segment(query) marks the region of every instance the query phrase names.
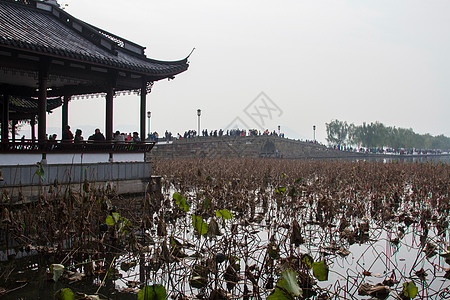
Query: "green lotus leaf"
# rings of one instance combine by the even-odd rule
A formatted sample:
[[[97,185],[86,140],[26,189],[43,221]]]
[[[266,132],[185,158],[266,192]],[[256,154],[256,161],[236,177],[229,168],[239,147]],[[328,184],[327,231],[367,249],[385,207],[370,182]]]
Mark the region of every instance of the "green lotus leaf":
[[[166,290],[162,285],[157,284],[150,286],[146,286],[138,292],[137,299],[140,300],[164,300],[167,298],[167,294]]]
[[[275,290],[267,299],[274,300],[293,300],[295,297],[302,296],[302,290],[298,284],[297,277],[297,273],[287,268],[282,274],[276,285]]]
[[[74,294],[70,288],[63,288],[65,289],[58,290],[55,295],[55,300],[73,300],[75,299],[75,295]]]
[[[297,279],[297,273],[292,270],[288,269],[284,271],[283,272],[281,278],[277,281],[277,286],[281,288],[285,291],[294,296],[300,296],[302,293],[302,289],[299,287]]]
[[[404,296],[408,297],[412,299],[413,299],[417,296],[418,292],[418,287],[414,284],[415,283],[411,281],[406,283],[404,283],[403,286],[403,292]]]
[[[205,222],[203,220],[201,216],[197,216],[193,215],[192,218],[192,225],[199,235],[203,235],[207,233],[208,229],[208,224]]]
[[[316,278],[320,281],[324,281],[328,280],[329,267],[327,265],[324,259],[323,261],[313,263],[313,274],[315,278]]]
[[[185,198],[186,197],[181,196],[179,193],[175,192],[172,197],[176,202],[176,203],[180,208],[181,209],[186,212],[189,212],[190,208],[191,205],[189,204]]]
[[[221,209],[223,210],[216,210],[216,216],[219,217],[223,218],[224,219],[231,219],[233,216],[233,214],[227,210],[225,209]]]
[[[266,299],[269,300],[293,300],[294,298],[284,291],[278,288],[275,288],[274,293],[273,293]]]
[[[281,186],[277,188],[276,191],[277,194],[281,194],[286,192],[286,188],[287,187]]]

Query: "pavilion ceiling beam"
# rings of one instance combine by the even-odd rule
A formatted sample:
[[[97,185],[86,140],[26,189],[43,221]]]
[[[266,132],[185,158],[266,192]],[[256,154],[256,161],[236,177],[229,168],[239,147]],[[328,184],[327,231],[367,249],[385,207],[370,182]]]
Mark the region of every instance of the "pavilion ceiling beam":
[[[15,120],[20,122],[21,121],[25,120],[29,120],[33,118],[35,118],[35,114],[31,113],[10,113],[9,120]]]
[[[0,86],[0,90],[10,95],[16,96],[29,97],[37,97],[38,95],[36,89],[37,88],[33,88],[24,86],[22,86],[1,85]]]
[[[84,62],[67,60],[59,58],[55,58],[49,66],[47,87],[52,88],[55,92],[49,91],[49,96],[63,96],[65,93],[56,92],[62,89],[57,86],[61,83],[66,82],[65,86],[76,85],[78,80],[80,88],[76,88],[79,90],[86,86],[107,86],[108,77],[108,73],[118,73],[117,79],[116,90],[140,90],[141,82],[145,77],[148,82],[154,82],[166,78],[166,74],[152,75],[147,74],[145,76],[140,72],[130,72],[130,70],[125,71],[111,67],[93,64],[89,65]],[[30,53],[11,50],[13,54],[8,56],[6,55],[0,55],[0,67],[15,70],[19,75],[21,71],[30,72],[34,72],[36,77],[40,69],[40,63],[34,59],[25,59],[24,57],[31,57]],[[37,89],[37,77],[32,86],[23,86],[27,88],[25,93],[21,87],[11,92],[11,95],[24,96],[37,96],[36,87]],[[72,94],[86,94],[103,92],[88,87],[85,91],[68,92]],[[60,77],[62,81],[59,83],[51,80]],[[40,57],[35,54],[36,59]],[[25,74],[24,76],[30,76]]]
[[[97,86],[68,86],[61,88],[53,88],[52,90],[48,91],[48,96],[51,97],[55,97],[67,95],[75,96],[78,95],[82,95],[95,94],[104,93],[108,90],[106,85],[99,85]]]
[[[52,64],[51,69],[51,74],[57,76],[72,78],[80,80],[92,81],[101,82],[105,82],[106,80],[107,74],[101,72],[95,71],[90,68],[81,68],[71,67],[70,64],[66,66],[64,65]],[[70,76],[67,75],[70,74]]]
[[[39,62],[25,59],[18,58],[17,55],[8,56],[0,55],[0,67],[19,69],[24,70],[35,71],[35,72],[39,71]]]
[[[167,78],[172,78],[172,73],[165,73],[151,74],[143,70],[131,70],[127,68],[115,66],[111,66],[91,61],[88,62],[83,60],[53,55],[46,53],[48,58],[54,61],[51,66],[51,70],[63,70],[63,74],[67,74],[69,70],[80,76],[86,76],[86,74],[95,74],[100,76],[112,71],[116,72],[125,73],[127,78],[128,77],[135,80],[143,77],[147,77],[148,81],[156,81]],[[23,51],[8,47],[4,47],[0,46],[0,51],[5,52],[4,50],[11,52],[13,55],[0,55],[0,66],[17,68],[25,70],[35,71],[39,71],[40,66],[39,59],[43,54],[39,52],[29,51]]]
[[[66,85],[63,87],[50,87],[47,92],[47,97],[55,97],[67,95],[85,95],[90,94],[105,93],[108,88],[108,81],[104,77],[101,81],[97,77],[93,84],[85,85]],[[23,97],[38,97],[38,89],[35,87],[5,84],[0,84],[0,90],[1,90],[11,95]],[[142,83],[136,80],[131,80],[128,76],[127,78],[119,77],[116,81],[116,86],[115,91],[125,91],[140,90]],[[147,81],[152,82],[149,78]]]

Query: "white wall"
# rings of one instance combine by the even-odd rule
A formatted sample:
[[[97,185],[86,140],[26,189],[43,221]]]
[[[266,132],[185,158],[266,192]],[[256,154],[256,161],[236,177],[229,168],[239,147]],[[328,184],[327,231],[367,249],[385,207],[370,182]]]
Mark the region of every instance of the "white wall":
[[[41,161],[42,155],[40,154],[0,154],[0,166],[7,165],[33,165],[40,161]]]
[[[98,153],[96,154],[92,153],[84,154],[47,154],[47,164],[70,164],[77,163],[75,164],[84,163],[104,163],[109,162],[109,153]],[[39,154],[0,154],[0,166],[15,165],[33,165],[41,161],[43,155]],[[144,153],[120,153],[118,154],[113,154],[113,162],[144,162]]]

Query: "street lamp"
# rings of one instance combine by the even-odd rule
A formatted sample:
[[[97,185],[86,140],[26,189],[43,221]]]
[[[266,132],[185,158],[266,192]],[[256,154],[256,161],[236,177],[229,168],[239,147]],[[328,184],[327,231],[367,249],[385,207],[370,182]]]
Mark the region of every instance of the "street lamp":
[[[198,122],[198,130],[197,135],[200,136],[200,123],[201,109],[199,109],[197,110]]]
[[[148,135],[150,138],[151,134],[150,128],[151,128],[150,124],[151,112],[149,111],[147,111],[148,123]]]
[[[313,137],[314,143],[316,140],[315,135],[316,125],[313,125]]]

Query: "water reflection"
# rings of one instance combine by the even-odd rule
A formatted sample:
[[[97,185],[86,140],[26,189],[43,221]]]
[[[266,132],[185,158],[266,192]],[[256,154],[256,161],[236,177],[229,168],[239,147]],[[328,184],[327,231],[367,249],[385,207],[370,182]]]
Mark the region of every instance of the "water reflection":
[[[196,167],[201,163],[173,168],[164,164],[171,177],[165,176],[163,193],[159,195],[148,194],[131,200],[93,193],[86,197],[69,197],[66,202],[57,197],[50,201],[42,202],[39,208],[49,216],[44,228],[59,228],[54,220],[64,214],[64,210],[69,203],[80,218],[72,224],[78,234],[66,248],[59,232],[55,231],[52,247],[46,246],[39,249],[39,255],[3,262],[1,274],[8,274],[8,270],[14,270],[6,281],[10,282],[9,290],[20,287],[17,283],[26,278],[26,283],[33,288],[39,287],[38,297],[50,300],[54,291],[62,287],[93,295],[97,290],[111,299],[136,298],[135,291],[145,285],[162,284],[173,298],[207,298],[216,293],[230,293],[224,299],[250,297],[265,299],[272,292],[283,269],[290,268],[299,273],[299,280],[312,299],[318,299],[320,295],[332,298],[367,299],[365,295],[359,295],[362,286],[384,285],[392,289],[387,299],[394,299],[402,290],[404,283],[413,282],[419,288],[421,298],[437,298],[447,293],[449,285],[445,277],[448,265],[439,254],[448,248],[448,168],[432,164],[389,164],[354,162],[285,162],[279,160],[251,162],[226,162],[225,166],[217,166],[218,161],[208,162],[213,167],[207,171]],[[68,278],[55,283],[48,281],[48,266],[62,263],[72,272],[86,275],[79,282]],[[318,263],[325,260],[329,268],[329,278],[320,282],[308,265],[309,260]],[[212,227],[214,219],[220,232],[199,235],[192,216],[199,217]],[[23,231],[36,223],[30,222],[13,233],[20,238],[34,236]],[[217,212],[226,208],[234,214],[230,219],[222,218]],[[27,286],[5,296],[14,299],[28,290]],[[85,227],[75,227],[87,220],[82,216],[90,216],[95,221]],[[185,197],[186,202],[175,200],[174,191]],[[29,206],[30,212],[24,220],[28,220],[35,215]],[[233,170],[230,175],[223,175],[229,169]],[[298,232],[294,239],[294,227]],[[129,221],[134,226],[126,227]]]

